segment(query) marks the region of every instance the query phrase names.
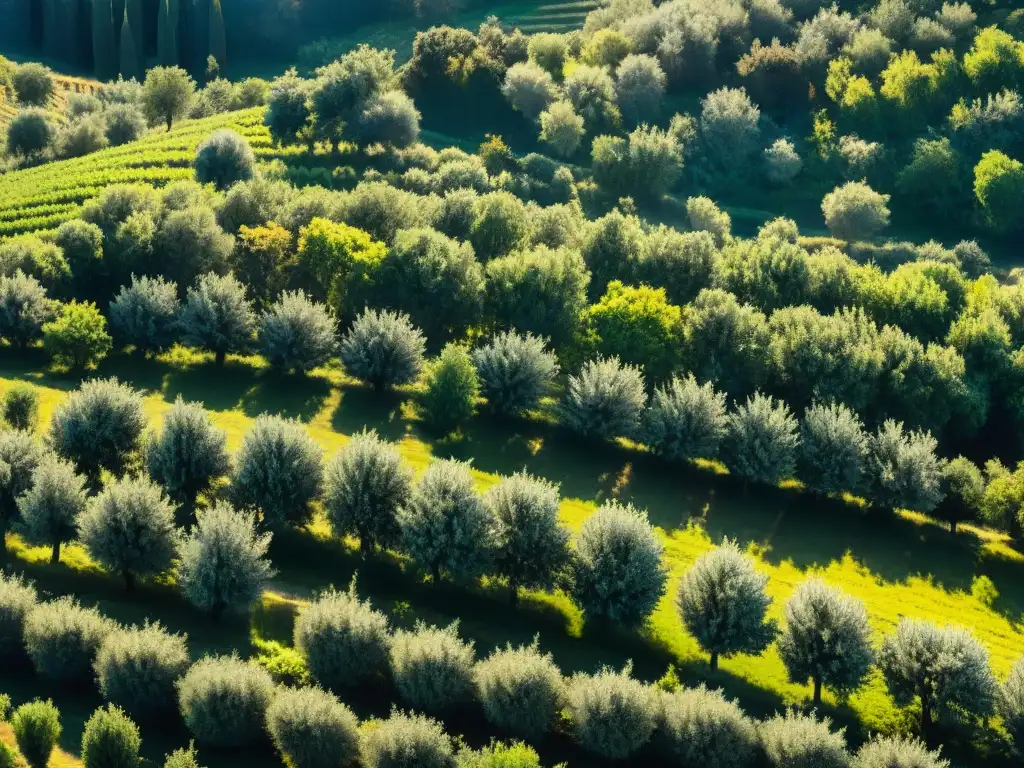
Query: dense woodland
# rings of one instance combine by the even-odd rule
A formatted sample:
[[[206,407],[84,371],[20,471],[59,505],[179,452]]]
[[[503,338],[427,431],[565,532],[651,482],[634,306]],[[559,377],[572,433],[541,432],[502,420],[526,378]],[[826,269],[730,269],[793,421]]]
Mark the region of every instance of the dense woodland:
[[[994,537],[1017,554],[1024,534],[1024,286],[1012,259],[1024,226],[1024,12],[1004,5],[888,0],[860,7],[780,0],[614,0],[593,10],[581,31],[527,34],[491,18],[475,31],[437,25],[417,35],[410,60],[363,44],[312,70],[291,69],[273,80],[221,78],[231,26],[214,0],[198,33],[178,3],[156,9],[156,55],[133,10],[95,3],[91,25],[71,24],[103,82],[81,89],[38,64],[0,63],[6,105],[0,185],[0,352],[82,381],[40,424],[37,390],[21,384],[5,392],[0,440],[0,527],[13,541],[47,549],[54,568],[72,543],[129,592],[155,581],[216,622],[251,612],[274,577],[270,541],[298,535],[354,543],[366,558],[397,558],[415,578],[462,587],[500,583],[515,605],[527,591],[560,596],[581,612],[589,633],[641,633],[670,590],[678,623],[707,656],[713,676],[721,658],[777,653],[792,684],[808,685],[808,707],[756,721],[718,691],[682,686],[673,669],[654,685],[611,667],[566,676],[537,643],[478,657],[457,627],[398,626],[360,597],[359,584],[322,593],[298,611],[292,647],[275,646],[250,663],[235,657],[191,659],[183,638],[155,624],[129,628],[72,599],[46,600],[17,575],[0,577],[0,653],[55,685],[96,687],[106,703],[85,725],[81,755],[86,767],[138,765],[140,727],[177,714],[202,751],[268,745],[294,766],[532,766],[554,755],[572,765],[790,766],[947,767],[940,744],[966,765],[1013,763],[1024,746],[1024,660],[997,678],[985,647],[969,630],[906,617],[880,637],[863,603],[807,573],[777,618],[752,554],[726,539],[670,582],[664,542],[641,509],[607,499],[573,532],[559,521],[559,486],[521,472],[479,491],[468,463],[439,457],[417,478],[397,446],[366,430],[328,457],[298,420],[259,415],[234,454],[202,405],[181,400],[151,426],[139,391],[118,379],[88,377],[108,359],[192,355],[216,370],[245,359],[287,382],[337,372],[381,400],[401,393],[427,431],[454,440],[472,423],[540,424],[575,437],[579,451],[621,450],[670,472],[720,472],[745,490],[783,485],[831,513],[866,516],[879,532],[908,512],[967,537]],[[45,767],[61,725],[52,703],[22,704],[9,720],[21,757],[0,742],[0,763]],[[820,710],[874,684],[906,715],[889,733],[842,732]],[[373,688],[403,711],[363,718],[347,705]],[[737,227],[728,200],[767,211],[754,230]],[[481,727],[504,744],[450,739]],[[167,766],[199,766],[195,752],[169,755]],[[978,599],[994,603],[992,581],[977,583]],[[456,142],[488,124],[484,141]]]

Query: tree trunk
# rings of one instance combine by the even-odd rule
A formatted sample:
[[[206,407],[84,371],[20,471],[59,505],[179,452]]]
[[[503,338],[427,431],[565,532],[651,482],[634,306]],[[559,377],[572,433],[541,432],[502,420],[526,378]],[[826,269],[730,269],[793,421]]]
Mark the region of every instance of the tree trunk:
[[[928,741],[928,735],[931,729],[931,711],[929,706],[922,697],[922,703],[920,723],[920,737],[926,744]]]
[[[710,668],[712,672],[718,671],[719,666],[719,653],[716,651],[712,651],[710,658]]]
[[[435,587],[439,585],[441,581],[441,571],[440,566],[436,564],[432,566],[432,577],[433,583]]]
[[[820,706],[822,698],[822,682],[820,677],[815,677],[813,681],[814,685],[813,702],[816,707]]]
[[[171,131],[173,124],[173,113],[168,113],[166,117],[167,132]]]
[[[52,549],[51,560],[51,564],[56,564],[60,561],[61,541],[53,542]]]
[[[133,593],[135,589],[136,579],[134,573],[126,570],[123,574],[126,590],[129,593]]]
[[[950,532],[955,535],[957,532],[957,528],[958,522],[954,519],[950,521]]]
[[[372,551],[372,543],[370,537],[364,534],[360,536],[360,551],[363,559],[366,559]]]
[[[223,366],[225,362],[226,358],[226,351],[222,350],[217,350],[215,354],[215,364],[218,366]]]

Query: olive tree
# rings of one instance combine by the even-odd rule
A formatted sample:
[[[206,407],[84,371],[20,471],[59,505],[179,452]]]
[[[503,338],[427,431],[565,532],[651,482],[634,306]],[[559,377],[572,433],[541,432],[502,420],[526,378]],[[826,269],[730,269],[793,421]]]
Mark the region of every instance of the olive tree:
[[[161,351],[171,346],[177,337],[177,320],[180,309],[176,285],[160,277],[138,277],[133,274],[130,286],[122,286],[116,297],[110,302],[109,313],[111,328],[115,339],[127,345],[133,345],[138,352]]]
[[[870,439],[866,472],[869,485],[869,499],[884,509],[904,508],[926,513],[935,509],[943,498],[943,461],[936,455],[937,441],[930,433],[918,431],[905,431],[902,423],[888,419]]]
[[[541,128],[539,139],[550,146],[552,151],[558,156],[565,158],[571,158],[579,148],[586,133],[584,118],[576,112],[571,102],[563,100],[552,103],[539,117]]]
[[[799,448],[797,458],[797,475],[806,486],[816,492],[823,495],[846,492],[856,493],[862,489],[869,442],[861,421],[854,412],[843,404],[814,404],[806,410],[801,424]]]
[[[55,317],[42,327],[44,349],[52,360],[72,371],[80,371],[96,364],[107,355],[112,346],[111,339],[106,329],[107,323],[106,319],[99,311],[94,303],[71,301],[60,306]]]
[[[61,545],[76,539],[78,517],[84,511],[88,499],[85,478],[77,473],[73,464],[54,455],[47,455],[41,460],[32,474],[31,487],[17,499],[21,519],[18,531],[26,542],[33,545],[52,547],[51,563],[59,562]]]
[[[202,610],[209,612],[215,619],[227,611],[245,613],[262,595],[264,585],[275,573],[266,556],[272,535],[257,532],[255,517],[236,511],[228,504],[220,502],[210,508],[197,513],[197,522],[180,542],[177,555],[176,581],[188,601]]]
[[[518,602],[520,588],[551,589],[568,564],[570,557],[568,531],[559,523],[558,514],[560,498],[556,485],[523,473],[518,473],[503,479],[484,493],[483,501],[493,521],[492,544],[494,551],[494,573],[508,581],[512,603]]]
[[[1018,752],[1024,752],[1024,657],[1015,663],[1006,681],[1001,689],[998,705],[998,710],[1003,719],[1004,726],[1010,735]]]
[[[364,681],[385,676],[389,671],[391,638],[388,621],[385,615],[373,609],[368,601],[359,601],[354,581],[347,592],[328,590],[300,610],[296,619],[293,634],[295,647],[304,655],[312,678],[327,689],[335,691],[345,690]]]
[[[128,385],[111,379],[89,379],[56,407],[52,416],[48,436],[50,445],[56,453],[72,461],[94,488],[98,486],[101,472],[105,470],[116,476],[122,475],[141,447],[143,431],[146,423],[141,394]]]
[[[503,94],[513,108],[523,114],[526,119],[533,121],[539,119],[540,115],[557,99],[558,89],[550,73],[545,70],[534,62],[524,62],[515,64],[507,70],[502,88]]]
[[[354,763],[359,754],[359,722],[353,711],[330,693],[314,688],[284,688],[276,693],[266,710],[267,729],[278,752],[295,768],[327,768]]]
[[[586,750],[609,760],[624,760],[634,755],[649,741],[656,728],[659,714],[659,701],[655,690],[631,677],[631,670],[628,665],[621,673],[606,667],[596,675],[576,674],[568,681],[566,693],[566,710],[573,739]]]
[[[818,720],[813,713],[806,715],[787,710],[784,715],[777,714],[759,725],[762,749],[770,768],[848,768],[850,760],[843,731],[832,731],[830,719]]]
[[[175,682],[188,670],[190,659],[184,635],[171,634],[158,623],[148,624],[143,626],[117,630],[109,634],[99,647],[94,664],[97,682],[101,693],[105,700],[125,709],[132,717],[148,719],[174,713]]]
[[[720,656],[730,656],[737,653],[760,654],[776,636],[776,623],[765,616],[772,601],[764,590],[769,577],[756,571],[753,561],[742,553],[736,543],[725,539],[722,545],[699,557],[683,577],[677,596],[677,608],[684,624],[701,648],[710,654],[710,669],[717,670]]]
[[[45,701],[35,700],[20,706],[12,715],[10,722],[16,744],[29,768],[46,768],[62,731],[59,709],[49,700]]]
[[[172,500],[190,510],[194,509],[198,496],[209,491],[219,478],[227,474],[230,468],[230,460],[226,446],[226,432],[217,428],[201,403],[186,402],[179,396],[165,415],[161,431],[149,439],[146,446],[146,464],[150,477],[162,486]]]
[[[56,85],[53,74],[48,68],[41,64],[33,62],[29,62],[14,68],[11,74],[11,83],[20,103],[30,106],[39,107],[46,107],[55,89]]]
[[[257,665],[243,661],[236,657],[206,657],[194,664],[176,684],[180,711],[186,726],[199,742],[213,746],[236,748],[258,743],[265,734],[267,709],[275,695],[275,687],[269,673]]]
[[[664,592],[668,574],[661,560],[663,548],[645,514],[631,506],[612,501],[603,505],[585,520],[576,538],[574,551],[567,576],[569,594],[582,609],[587,619],[610,623],[630,628],[641,626],[653,610]]]
[[[723,449],[723,458],[730,472],[746,482],[751,481],[773,485],[794,474],[796,467],[796,451],[799,445],[798,423],[786,404],[761,393],[756,393],[729,415],[727,433]]]
[[[458,621],[445,628],[431,627],[419,622],[413,631],[399,630],[392,639],[390,653],[392,678],[399,694],[406,703],[417,710],[438,713],[472,701],[474,696],[474,672],[475,656],[472,642],[463,641],[458,634]]]
[[[326,467],[324,482],[324,507],[328,521],[335,536],[353,535],[359,537],[361,550],[365,553],[377,546],[391,547],[397,544],[400,536],[398,513],[411,499],[414,473],[405,463],[397,447],[380,439],[375,431],[364,431],[352,436],[345,446]]]
[[[835,237],[849,241],[869,240],[888,225],[890,212],[888,206],[889,196],[878,193],[864,182],[848,182],[827,194],[823,200],[822,205],[826,226]]]
[[[42,449],[38,441],[28,432],[18,430],[0,429],[0,553],[6,552],[6,534],[11,525],[17,521],[19,515],[18,498],[31,489],[36,469],[42,457]]]
[[[363,144],[380,144],[396,148],[405,148],[416,144],[419,138],[421,115],[412,99],[401,90],[392,90],[378,96],[368,103],[359,116],[354,131],[356,138]]]
[[[757,752],[758,736],[755,724],[736,703],[725,698],[722,690],[709,690],[704,685],[691,689],[681,688],[663,696],[655,742],[659,752],[680,765],[714,768],[747,768],[752,765]]]
[[[233,275],[221,276],[211,273],[199,277],[195,286],[189,289],[178,320],[183,342],[187,345],[214,351],[216,365],[223,365],[228,352],[243,352],[251,341],[256,325],[256,318],[244,287]]]
[[[726,179],[744,175],[750,167],[752,158],[761,145],[760,109],[752,102],[744,88],[732,88],[724,87],[710,93],[703,99],[699,127],[699,134],[704,161],[714,170],[724,175]]]
[[[843,695],[859,687],[864,680],[874,659],[867,613],[862,603],[817,579],[809,579],[798,586],[785,606],[785,628],[778,640],[778,652],[787,669],[790,680],[802,685],[810,678],[814,687],[813,704],[820,707],[823,685]]]
[[[87,682],[93,677],[93,664],[99,649],[106,638],[116,628],[113,622],[103,616],[94,608],[84,608],[72,597],[64,597],[35,607],[27,615],[24,622],[24,645],[36,673],[45,679],[64,685],[74,685]]]
[[[472,356],[479,380],[481,394],[486,398],[489,408],[500,414],[514,416],[536,408],[542,398],[551,388],[559,369],[556,356],[548,350],[544,339],[529,333],[523,334],[510,331],[497,334],[485,345],[474,350]]]
[[[231,494],[238,507],[258,511],[264,524],[272,528],[280,528],[286,525],[301,527],[312,519],[312,503],[320,496],[322,485],[322,451],[300,422],[266,414],[257,418],[244,439],[235,461],[235,468],[231,483]]]
[[[656,389],[643,416],[642,439],[655,453],[671,461],[684,461],[699,458],[716,459],[721,444],[727,435],[728,422],[725,393],[716,391],[711,382],[699,384],[692,374],[684,378],[674,377],[670,382]]]
[[[402,548],[418,566],[431,575],[436,585],[445,573],[457,578],[471,579],[485,572],[490,564],[491,558],[493,519],[475,490],[469,464],[451,460],[441,460],[430,465],[419,481],[408,504],[399,511],[398,518],[402,534]]]
[[[219,190],[225,190],[240,181],[250,180],[254,176],[255,155],[248,141],[236,132],[229,129],[221,129],[211,134],[198,146],[193,163],[196,180],[202,184],[212,184]]]
[[[980,469],[968,459],[960,456],[945,463],[942,468],[944,500],[937,507],[934,514],[949,523],[951,533],[956,533],[958,522],[979,518],[985,490],[985,481]]]
[[[128,478],[114,482],[93,499],[78,520],[78,537],[92,559],[111,572],[121,575],[129,592],[133,589],[137,577],[159,576],[170,571],[178,543],[174,509],[158,486],[148,478]]]
[[[260,350],[272,367],[279,370],[304,374],[327,363],[337,353],[336,329],[337,322],[333,314],[324,305],[312,300],[302,291],[285,291],[258,321],[258,342]]]
[[[16,384],[5,392],[0,401],[0,419],[13,429],[28,432],[33,431],[38,420],[39,402],[39,395],[37,389],[31,385],[25,384]]]
[[[27,615],[37,606],[37,594],[33,585],[18,576],[0,574],[0,658],[5,664],[12,663],[25,653],[24,634],[24,627]]]
[[[97,709],[86,722],[83,732],[81,747],[81,757],[84,768],[132,768],[139,763],[142,740],[137,725],[123,710],[113,705],[109,705],[105,708]]]
[[[993,713],[998,695],[998,684],[990,669],[988,651],[968,630],[955,627],[940,627],[927,621],[903,617],[892,634],[885,637],[878,656],[878,663],[889,691],[898,706],[906,707],[916,702],[920,708],[919,736],[928,738],[934,714],[960,714],[983,718]]]
[[[535,639],[532,645],[514,648],[510,645],[503,649],[497,649],[487,658],[477,663],[474,673],[477,696],[482,705],[485,716],[490,724],[519,737],[533,739],[541,737],[555,726],[565,698],[565,682],[551,655],[541,653]]]
[[[561,409],[561,420],[567,427],[583,436],[609,440],[619,437],[632,437],[637,433],[646,399],[645,383],[641,369],[635,366],[625,365],[616,356],[587,361],[577,375],[570,375]]]
[[[36,278],[25,274],[19,269],[11,275],[0,275],[0,338],[6,339],[16,348],[25,349],[33,342],[42,337],[42,327],[55,315],[56,303],[48,298],[46,291]]]
[[[175,121],[186,117],[195,97],[195,83],[185,70],[178,67],[154,67],[147,72],[142,91],[142,107],[151,125],[164,122],[169,131]]]
[[[373,726],[361,732],[361,757],[365,768],[454,768],[455,760],[452,743],[439,722],[424,716],[394,711],[387,720],[373,722]]]
[[[890,736],[876,736],[861,747],[850,764],[851,768],[950,768],[950,762],[941,758],[939,750],[930,751],[925,743],[914,739],[907,739]]]
[[[45,110],[37,108],[29,108],[17,112],[7,125],[6,136],[6,150],[9,155],[30,158],[38,157],[52,147],[57,137],[57,129],[53,120]]]
[[[368,309],[358,316],[341,342],[340,357],[347,373],[370,384],[375,390],[388,389],[415,381],[422,369],[426,343],[422,333],[411,324],[408,314]]]
[[[624,121],[630,126],[634,126],[655,121],[661,112],[666,88],[667,78],[656,57],[642,54],[630,54],[623,59],[616,72],[615,92],[617,104]]]

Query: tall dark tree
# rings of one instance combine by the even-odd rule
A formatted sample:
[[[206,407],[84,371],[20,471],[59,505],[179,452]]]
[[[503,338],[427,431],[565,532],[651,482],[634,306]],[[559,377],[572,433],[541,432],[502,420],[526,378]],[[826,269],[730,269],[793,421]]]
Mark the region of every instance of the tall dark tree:
[[[209,18],[209,55],[214,57],[222,73],[226,67],[226,31],[222,8],[220,0],[211,0]]]
[[[137,65],[144,73],[145,65],[144,20],[143,0],[125,0],[125,9],[131,29],[137,58]],[[142,77],[140,72],[139,81]],[[122,46],[124,40],[122,36]]]
[[[127,5],[126,4],[120,35],[120,57],[119,64],[120,74],[123,79],[128,80],[134,78],[141,81],[139,49],[136,44],[136,37],[131,24]]]
[[[92,41],[94,68],[97,79],[104,81],[116,78],[118,66],[113,15],[111,0],[92,0]]]
[[[159,7],[157,29],[158,57],[161,66],[178,66],[177,33],[177,3],[170,0],[161,0]]]

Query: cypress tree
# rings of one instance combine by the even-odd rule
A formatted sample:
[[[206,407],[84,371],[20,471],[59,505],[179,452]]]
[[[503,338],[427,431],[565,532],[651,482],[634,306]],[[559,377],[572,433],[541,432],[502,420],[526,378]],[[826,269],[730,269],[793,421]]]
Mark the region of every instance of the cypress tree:
[[[210,5],[209,32],[209,54],[215,58],[222,74],[226,65],[226,34],[222,8],[220,0],[211,0]]]
[[[120,37],[120,73],[123,79],[128,80],[134,78],[141,80],[139,69],[139,59],[135,42],[136,38],[129,19],[129,13],[126,6],[124,14]]]
[[[161,66],[177,66],[178,61],[176,20],[177,16],[177,5],[172,9],[170,0],[161,0],[158,17],[158,56]]]
[[[94,67],[97,79],[104,81],[112,79],[117,75],[117,69],[115,36],[111,0],[92,0],[92,32]]]
[[[131,32],[135,50],[136,69],[141,69],[144,73],[145,67],[144,20],[143,0],[125,0],[125,7]]]

